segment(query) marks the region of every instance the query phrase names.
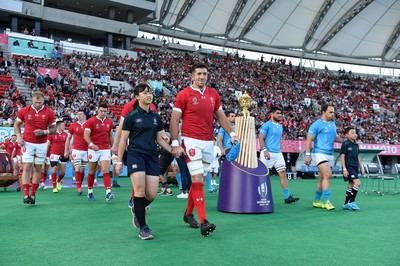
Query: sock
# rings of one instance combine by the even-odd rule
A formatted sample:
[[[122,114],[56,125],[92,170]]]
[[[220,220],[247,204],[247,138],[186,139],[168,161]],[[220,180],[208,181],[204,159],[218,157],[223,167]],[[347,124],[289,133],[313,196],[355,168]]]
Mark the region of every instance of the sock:
[[[37,189],[38,189],[39,185],[39,184],[32,183],[32,188],[31,195],[29,196],[34,196],[35,197]]]
[[[24,196],[25,198],[25,196],[29,196],[29,184],[22,184],[22,188]]]
[[[111,189],[111,183],[110,174],[108,173],[103,173],[103,179],[104,185],[106,189],[106,190]]]
[[[56,173],[52,173],[51,176],[53,189],[56,188],[56,182],[57,176],[56,178]]]
[[[192,185],[192,199],[196,208],[200,224],[206,219],[205,201],[204,192],[203,187],[204,189],[204,184],[201,182],[193,182]]]
[[[194,209],[194,202],[192,197],[193,193],[192,194],[192,189],[190,189],[188,193],[188,202],[186,212],[185,214],[186,216],[192,214]]]
[[[145,212],[145,207],[146,201],[144,197],[134,197],[134,204],[135,216],[136,216],[141,227],[145,225],[146,225]]]
[[[152,201],[150,201],[145,198],[145,207],[146,207],[151,204]]]
[[[89,173],[87,179],[88,179],[87,183],[88,181],[88,189],[92,189],[93,188],[94,180],[94,174]]]
[[[330,190],[323,190],[322,193],[324,197],[324,200],[327,201],[329,200],[330,194]]]
[[[118,181],[118,177],[113,177],[113,183],[117,183]]]
[[[60,174],[57,180],[57,182],[61,182],[65,174]]]
[[[321,200],[322,195],[322,191],[316,190],[315,195],[315,201],[317,201]]]
[[[211,181],[211,176],[209,172],[206,176],[207,187],[209,191],[214,189],[213,188]]]
[[[290,194],[289,188],[285,188],[283,189],[284,195],[284,199],[285,199],[289,198]]]
[[[352,196],[352,190],[351,188],[347,188],[346,192],[346,196],[344,204],[345,205],[350,202],[350,200]]]
[[[44,183],[46,180],[46,173],[41,173],[40,183]]]
[[[359,189],[360,188],[354,185],[352,189],[352,195],[350,201],[350,202],[354,202],[358,192]]]
[[[175,176],[176,179],[179,187],[182,187],[181,174],[179,173],[178,172]]]
[[[82,185],[82,177],[83,173],[79,172],[75,172],[76,187],[79,191],[81,189]]]

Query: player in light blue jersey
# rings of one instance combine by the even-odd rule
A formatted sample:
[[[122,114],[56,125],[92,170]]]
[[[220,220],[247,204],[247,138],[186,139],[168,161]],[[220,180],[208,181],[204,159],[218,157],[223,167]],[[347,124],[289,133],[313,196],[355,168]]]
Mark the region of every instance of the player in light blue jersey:
[[[332,174],[331,168],[334,163],[333,149],[335,141],[343,143],[344,139],[338,136],[335,123],[332,121],[334,117],[334,106],[327,104],[321,107],[322,114],[320,118],[311,125],[308,131],[306,143],[306,153],[305,164],[310,165],[312,160],[316,164],[319,170],[319,179],[316,188],[316,192],[315,199],[313,203],[313,207],[318,208],[323,208],[329,210],[334,210],[335,208],[329,200],[330,194],[330,181]],[[314,147],[311,154],[311,149],[312,141],[314,141]],[[325,202],[321,200],[323,194]]]
[[[229,135],[221,126],[218,132],[218,134],[217,141],[219,149],[220,147],[222,157],[223,156],[225,156],[226,152],[225,153],[226,149],[227,149],[231,148],[232,144],[231,139],[230,133]],[[228,119],[229,122],[233,132],[234,130],[235,132],[235,122],[236,114],[231,111],[226,111],[225,114]]]
[[[280,177],[280,183],[283,189],[284,195],[284,203],[289,204],[295,202],[299,200],[299,198],[292,197],[289,190],[288,181],[286,175],[286,168],[285,161],[283,155],[281,151],[281,139],[283,131],[283,126],[279,123],[282,119],[282,110],[277,107],[273,107],[270,114],[272,119],[265,123],[260,127],[259,141],[261,149],[260,156],[260,160],[271,170],[274,166]]]

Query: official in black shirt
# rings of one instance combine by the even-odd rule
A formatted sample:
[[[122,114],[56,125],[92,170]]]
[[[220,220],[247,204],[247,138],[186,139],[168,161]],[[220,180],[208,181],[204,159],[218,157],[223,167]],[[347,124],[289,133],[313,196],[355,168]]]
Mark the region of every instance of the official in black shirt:
[[[134,109],[125,117],[122,129],[121,137],[118,149],[118,161],[116,167],[116,171],[118,174],[122,172],[122,164],[123,156],[128,138],[129,138],[129,144],[127,154],[127,168],[135,191],[134,204],[132,211],[134,218],[134,225],[140,228],[139,237],[144,240],[153,239],[153,235],[146,223],[145,216],[145,208],[153,201],[157,194],[160,167],[158,158],[157,143],[163,148],[169,152],[171,151],[171,147],[163,138],[164,134],[162,121],[158,113],[151,111],[149,107],[153,100],[153,93],[151,87],[145,83],[141,83],[134,88],[134,95],[137,100],[134,105]]]

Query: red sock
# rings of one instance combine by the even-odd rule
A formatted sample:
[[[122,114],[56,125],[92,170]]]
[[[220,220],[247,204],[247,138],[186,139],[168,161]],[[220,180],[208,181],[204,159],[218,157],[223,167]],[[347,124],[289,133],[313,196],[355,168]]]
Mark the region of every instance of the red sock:
[[[29,196],[29,184],[23,184],[22,187],[22,191],[23,189],[24,196]]]
[[[39,184],[37,184],[33,183],[32,185],[32,189],[30,197],[31,196],[35,196],[37,190],[39,186]]]
[[[188,193],[188,202],[186,212],[185,214],[186,216],[192,214],[193,212],[194,206],[194,202],[192,197],[193,193],[191,192],[192,190],[191,188]]]
[[[82,177],[82,173],[80,172],[75,172],[76,187],[77,189],[81,189],[82,184],[81,183]]]
[[[57,176],[56,178],[56,173],[52,173],[51,176],[53,189],[56,188],[56,184],[57,186],[56,182]]]
[[[133,201],[135,195],[134,192],[134,188],[132,187],[131,197]]]
[[[65,174],[60,174],[57,180],[57,182],[61,182]]]
[[[32,176],[30,179],[29,186],[32,186]]]
[[[89,173],[87,178],[88,182],[87,180],[88,184],[88,189],[93,189],[94,179],[95,175],[94,177],[94,174]]]
[[[200,224],[206,219],[205,200],[203,186],[204,188],[204,184],[201,182],[193,182],[191,187],[192,199],[196,208]]]
[[[111,188],[111,183],[110,174],[108,173],[103,173],[103,179],[104,185],[106,190],[110,190]]]
[[[46,180],[46,173],[41,173],[40,183],[44,183]]]

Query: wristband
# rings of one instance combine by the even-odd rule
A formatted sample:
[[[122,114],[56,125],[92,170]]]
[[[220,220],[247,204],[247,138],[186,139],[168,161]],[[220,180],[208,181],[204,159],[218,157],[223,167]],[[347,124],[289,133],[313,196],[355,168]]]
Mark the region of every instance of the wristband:
[[[118,165],[122,165],[122,162],[117,162],[114,164]]]
[[[230,137],[232,137],[237,136],[235,132],[233,130],[230,134],[229,132]]]
[[[347,171],[347,169],[345,168],[343,168],[343,171]]]
[[[172,147],[175,147],[180,146],[178,140],[173,140],[171,144]]]
[[[266,147],[265,147],[260,150],[262,151],[267,151]]]
[[[305,152],[306,157],[307,156],[311,156],[311,153],[309,152]]]
[[[91,147],[93,146],[93,143],[91,141],[88,146]]]

